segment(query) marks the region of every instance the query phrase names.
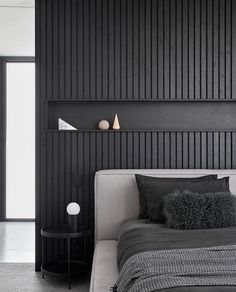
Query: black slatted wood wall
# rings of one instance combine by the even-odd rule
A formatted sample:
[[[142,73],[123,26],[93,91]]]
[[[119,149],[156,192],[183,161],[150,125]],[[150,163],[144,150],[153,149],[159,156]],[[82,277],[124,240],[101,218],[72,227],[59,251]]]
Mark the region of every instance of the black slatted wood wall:
[[[159,99],[234,99],[236,94],[235,83],[236,57],[233,51],[236,40],[233,28],[236,21],[234,15],[236,2],[232,0],[50,0],[40,2],[41,15],[42,19],[40,27],[41,32],[43,59],[45,63],[45,78],[47,82],[45,93],[48,99],[114,99],[119,100],[136,99],[140,100]]]
[[[37,83],[37,241],[36,269],[41,263],[40,232],[41,226],[66,222],[65,206],[72,200],[78,201],[82,208],[79,222],[93,229],[93,184],[94,172],[99,169],[124,168],[236,168],[236,130],[229,121],[232,114],[230,107],[221,113],[222,102],[228,103],[236,101],[236,1],[230,0],[36,0],[36,59]],[[62,132],[48,128],[51,123],[51,113],[55,116],[59,102],[60,114],[67,113],[73,111],[72,119],[76,122],[73,107],[83,103],[95,111],[98,101],[105,102],[107,111],[113,111],[114,100],[119,111],[118,102],[141,102],[144,110],[149,101],[160,103],[165,109],[165,101],[188,101],[195,107],[204,100],[208,120],[213,115],[211,109],[213,102],[224,121],[224,128],[217,129],[218,124],[212,129],[206,129],[204,118],[197,124],[192,124],[193,130],[185,131],[177,121],[175,129],[169,128],[172,115],[167,113],[165,128],[145,129],[145,125],[129,128],[129,119],[121,121],[127,130],[103,132],[97,131],[93,128],[80,131]],[[65,247],[63,243],[47,243],[47,260],[63,256]],[[91,260],[93,248],[93,237],[92,235],[86,259]],[[186,102],[177,105],[186,115]],[[130,115],[135,115],[135,107],[130,106]],[[188,118],[188,129],[191,128],[191,118]],[[80,256],[75,246],[75,253]]]

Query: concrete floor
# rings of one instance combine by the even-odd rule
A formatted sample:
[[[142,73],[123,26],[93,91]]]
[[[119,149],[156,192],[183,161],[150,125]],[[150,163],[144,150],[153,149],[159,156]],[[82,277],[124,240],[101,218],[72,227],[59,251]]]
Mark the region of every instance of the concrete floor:
[[[35,263],[35,222],[0,222],[0,263]]]
[[[42,279],[41,273],[34,271],[34,264],[24,263],[0,263],[0,291],[3,292],[66,292],[70,291],[89,292],[89,287],[90,279],[89,275],[85,276],[76,277],[72,279],[71,286],[72,290],[68,290],[67,283],[65,279],[58,279],[50,277],[46,277]]]
[[[67,287],[67,282],[62,279],[56,279],[49,277],[45,277],[43,280],[41,273],[35,273],[34,269],[35,255],[35,223],[29,222],[20,223],[16,222],[0,222],[0,292],[58,292],[69,291]],[[77,277],[72,279],[72,291],[89,292],[90,275],[87,275],[83,277]]]

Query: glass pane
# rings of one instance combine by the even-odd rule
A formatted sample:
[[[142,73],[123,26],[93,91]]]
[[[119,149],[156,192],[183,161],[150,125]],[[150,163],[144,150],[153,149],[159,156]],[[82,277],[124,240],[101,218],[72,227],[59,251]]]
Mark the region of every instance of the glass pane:
[[[35,218],[35,63],[7,63],[7,125],[6,170],[6,218]]]

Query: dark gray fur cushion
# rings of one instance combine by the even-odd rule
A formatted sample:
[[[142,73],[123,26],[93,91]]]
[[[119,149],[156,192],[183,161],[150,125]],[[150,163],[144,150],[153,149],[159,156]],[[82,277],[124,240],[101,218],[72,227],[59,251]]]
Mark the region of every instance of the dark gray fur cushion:
[[[199,194],[186,190],[181,192],[178,190],[171,194],[167,195],[164,199],[164,213],[166,217],[167,221],[167,226],[171,228],[180,229],[202,229],[213,228],[228,227],[236,225],[236,196],[229,193],[213,193]]]

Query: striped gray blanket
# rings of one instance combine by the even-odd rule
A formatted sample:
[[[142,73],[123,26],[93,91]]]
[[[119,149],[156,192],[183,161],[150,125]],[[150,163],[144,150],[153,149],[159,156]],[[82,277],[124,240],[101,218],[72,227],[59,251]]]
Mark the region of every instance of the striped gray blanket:
[[[145,292],[158,291],[164,289],[175,287],[206,286],[236,286],[236,245],[225,245],[223,246],[217,246],[202,248],[167,249],[160,250],[140,252],[130,257],[124,264],[120,272],[120,277],[113,289],[113,291],[124,292]]]

